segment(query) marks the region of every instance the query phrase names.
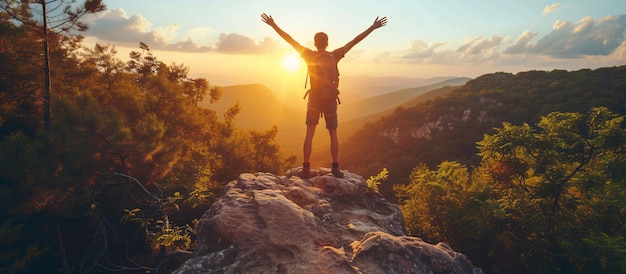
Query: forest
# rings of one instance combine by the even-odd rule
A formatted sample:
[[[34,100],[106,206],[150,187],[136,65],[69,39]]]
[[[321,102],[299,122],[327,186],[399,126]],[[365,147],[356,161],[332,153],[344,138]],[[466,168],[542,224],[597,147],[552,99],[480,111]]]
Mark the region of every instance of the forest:
[[[68,12],[75,14],[62,24],[47,27],[33,17],[28,5],[0,12],[0,207],[0,273],[103,273],[118,272],[167,273],[175,269],[194,249],[195,225],[225,184],[242,173],[260,171],[281,174],[287,169],[298,165],[296,156],[284,154],[275,139],[278,127],[261,130],[242,130],[237,127],[238,104],[233,106],[222,116],[199,104],[219,101],[222,91],[204,78],[189,78],[189,68],[182,64],[160,62],[148,45],[140,42],[126,62],[119,59],[114,45],[83,46],[83,38],[69,30],[86,28],[77,21],[81,15],[103,9],[99,1],[86,1],[87,5]],[[530,71],[513,74],[500,72],[481,76],[451,91],[411,107],[401,107],[382,119],[370,122],[342,143],[343,165],[365,177],[383,170],[388,177],[378,188],[385,198],[397,201],[403,213],[408,233],[432,243],[444,242],[466,255],[486,273],[622,273],[626,266],[626,128],[626,66],[575,71]]]
[[[390,181],[407,185],[412,169],[422,162],[433,168],[443,161],[457,161],[468,166],[477,166],[480,161],[476,144],[482,139],[485,133],[492,133],[496,127],[501,127],[504,121],[517,125],[523,123],[536,124],[542,117],[552,112],[564,112],[587,113],[594,107],[606,107],[612,111],[626,116],[626,66],[594,69],[584,69],[576,71],[555,70],[551,71],[527,71],[514,74],[501,72],[482,75],[447,93],[409,107],[396,108],[393,113],[375,121],[370,122],[342,143],[342,160],[346,166],[355,167],[354,171],[365,176],[371,176],[385,167],[389,170]],[[394,199],[393,187],[389,185],[380,189],[387,199]],[[421,129],[422,134],[429,131],[428,136],[418,137]],[[390,132],[398,133],[392,139],[389,135]]]
[[[389,173],[388,183],[379,185],[380,191],[388,200],[396,199],[403,212],[408,233],[430,242],[444,241],[468,256],[487,273],[623,273],[626,268],[626,242],[624,237],[626,213],[626,132],[624,118],[626,114],[626,66],[573,71],[530,71],[513,74],[500,72],[480,76],[446,94],[410,107],[396,109],[394,113],[365,125],[345,143],[342,158],[348,166],[357,167],[356,173],[369,176],[382,169]]]
[[[622,273],[626,267],[626,242],[624,238],[626,210],[626,130],[623,126],[624,116],[615,113],[604,107],[597,107],[584,114],[569,112],[554,112],[542,117],[536,125],[505,123],[491,134],[486,134],[477,145],[480,162],[477,166],[467,166],[456,161],[442,161],[435,169],[421,163],[412,170],[409,184],[395,186],[409,234],[422,237],[427,241],[443,241],[471,256],[473,262],[482,267],[489,273]]]
[[[295,161],[295,156],[282,155],[274,139],[277,129],[243,131],[236,128],[236,118],[239,108],[236,104],[221,118],[215,112],[198,106],[198,101],[218,101],[222,92],[205,78],[188,78],[189,68],[181,64],[166,64],[160,61],[146,44],[140,43],[126,63],[117,58],[115,45],[98,45],[89,49],[81,45],[82,37],[70,34],[60,29],[45,30],[48,48],[44,47],[41,24],[27,12],[21,12],[23,23],[18,23],[6,12],[0,12],[0,149],[0,256],[0,273],[35,272],[87,273],[134,272],[166,273],[180,265],[180,255],[193,250],[195,224],[224,184],[245,172],[260,170],[280,174]],[[49,57],[49,66],[45,61],[44,55]]]

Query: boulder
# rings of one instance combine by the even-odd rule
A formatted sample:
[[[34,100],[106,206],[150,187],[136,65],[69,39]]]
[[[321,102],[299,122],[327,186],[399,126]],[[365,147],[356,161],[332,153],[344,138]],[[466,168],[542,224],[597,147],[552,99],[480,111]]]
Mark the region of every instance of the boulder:
[[[282,176],[267,173],[241,174],[238,179],[229,183],[216,201],[202,217],[198,226],[198,237],[194,257],[184,263],[174,273],[383,273],[483,273],[480,269],[472,265],[467,257],[442,243],[433,245],[414,237],[406,236],[402,215],[398,206],[387,202],[381,195],[370,190],[362,177],[346,171],[343,178],[334,178],[328,169],[321,168],[312,179],[304,180],[296,176],[298,169],[292,169]]]

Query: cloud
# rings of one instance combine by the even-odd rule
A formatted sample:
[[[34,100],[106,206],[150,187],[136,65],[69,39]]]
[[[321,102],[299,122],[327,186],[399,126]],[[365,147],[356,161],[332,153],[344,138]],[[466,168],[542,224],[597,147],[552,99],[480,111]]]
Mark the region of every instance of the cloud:
[[[124,11],[119,9],[109,10],[103,12],[90,15],[85,18],[86,23],[91,27],[86,33],[86,35],[98,37],[98,39],[115,42],[120,42],[125,44],[130,43],[136,45],[141,41],[151,44],[165,45],[168,37],[175,33],[177,26],[173,25],[165,29],[158,31],[150,30],[152,24],[143,17],[139,15],[135,15],[128,17]]]
[[[377,61],[379,62],[385,59],[395,62],[404,62],[414,64],[447,64],[451,65],[461,63],[472,63],[491,62],[498,59],[501,54],[499,49],[505,37],[494,36],[489,38],[481,37],[476,37],[467,41],[455,50],[446,49],[447,42],[429,43],[419,40],[412,40],[408,49],[396,55],[387,53],[377,56]]]
[[[562,7],[560,3],[557,3],[544,7],[543,13],[544,15],[555,11],[556,10]]]
[[[386,62],[412,64],[435,64],[449,66],[467,65],[474,66],[492,65],[497,66],[519,66],[531,63],[540,66],[572,66],[572,64],[622,64],[626,58],[626,14],[595,19],[591,17],[585,17],[576,22],[562,21],[556,21],[551,31],[542,36],[536,32],[527,30],[515,38],[500,36],[484,37],[480,36],[467,39],[454,49],[450,49],[449,45],[454,43],[444,42],[431,43],[421,40],[411,40],[406,50],[384,52],[374,57],[374,61],[380,63]]]
[[[474,55],[487,54],[491,52],[496,51],[500,45],[504,37],[494,36],[489,39],[484,39],[486,38],[480,37],[474,39],[469,43],[460,47],[456,52],[461,52],[464,54]]]
[[[466,63],[492,63],[497,61],[500,57],[500,47],[504,38],[499,36],[493,36],[487,39],[483,37],[478,37],[465,44],[458,48],[456,52],[460,54],[457,58],[459,62]]]
[[[468,41],[457,49],[457,52],[461,53],[462,52],[466,52],[478,41],[484,39],[482,36],[480,37],[476,37]]]
[[[529,45],[530,41],[535,37],[537,36],[537,33],[533,32],[527,30],[522,33],[513,44],[506,49],[505,49],[503,53],[506,54],[521,54],[526,52],[532,49],[533,45]]]
[[[506,54],[530,54],[543,55],[555,58],[577,58],[587,56],[608,56],[626,41],[626,15],[606,17],[598,20],[588,16],[578,22],[574,23],[567,21],[556,21],[551,32],[542,37],[534,44],[530,43],[532,39],[538,35],[534,32],[526,31],[518,37],[514,44],[508,47],[504,52]]]
[[[590,30],[593,26],[595,22],[595,20],[590,16],[586,16],[586,17],[582,19],[580,23],[573,31],[573,33],[581,33]]]
[[[236,33],[220,34],[215,43],[215,33],[212,29],[205,27],[192,29],[181,35],[179,31],[181,27],[177,24],[153,27],[152,23],[140,15],[128,16],[123,9],[119,8],[85,16],[84,21],[91,27],[84,35],[96,37],[101,40],[124,46],[135,47],[141,42],[145,43],[152,49],[187,52],[205,52],[214,51],[232,54],[249,54],[270,52],[281,48],[279,41],[267,38],[258,43],[248,37]]]
[[[555,30],[559,30],[563,29],[568,28],[572,25],[571,24],[569,21],[565,21],[557,20],[553,25],[553,29]]]
[[[626,60],[626,40],[617,48],[616,48],[612,54],[613,59],[616,60]]]
[[[446,44],[446,42],[432,43],[428,44],[420,40],[414,40],[410,42],[409,49],[402,54],[402,58],[409,60],[429,59],[434,57],[437,55],[436,50]]]
[[[261,42],[257,43],[252,39],[248,37],[238,34],[234,33],[228,34],[221,34],[218,41],[215,46],[215,50],[219,52],[225,53],[248,54],[256,54],[267,53],[271,52],[275,49],[279,48],[280,44],[279,42],[273,39],[266,37]]]
[[[575,24],[561,22],[548,34],[543,37],[532,47],[528,48],[530,53],[542,55],[546,55],[557,58],[576,58],[585,56],[609,55],[615,50],[625,41],[626,21],[626,15],[615,16],[607,17],[597,20],[587,16]]]

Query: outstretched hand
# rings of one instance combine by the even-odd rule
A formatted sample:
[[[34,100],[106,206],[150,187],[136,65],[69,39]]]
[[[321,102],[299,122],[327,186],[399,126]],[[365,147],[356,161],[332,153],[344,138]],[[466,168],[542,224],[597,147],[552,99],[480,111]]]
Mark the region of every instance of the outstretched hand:
[[[274,26],[275,24],[274,20],[271,15],[268,15],[264,13],[261,16],[263,22],[271,26]]]
[[[386,25],[387,23],[387,17],[384,17],[379,19],[379,17],[377,17],[372,25],[373,28],[376,29]]]

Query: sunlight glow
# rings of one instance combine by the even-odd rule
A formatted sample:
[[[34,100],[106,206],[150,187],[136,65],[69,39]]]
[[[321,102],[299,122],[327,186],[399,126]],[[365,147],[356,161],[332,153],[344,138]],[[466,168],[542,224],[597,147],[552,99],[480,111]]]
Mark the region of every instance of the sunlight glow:
[[[288,53],[283,56],[282,63],[282,65],[285,70],[289,72],[294,72],[298,70],[300,66],[301,62],[301,57],[294,53]]]

